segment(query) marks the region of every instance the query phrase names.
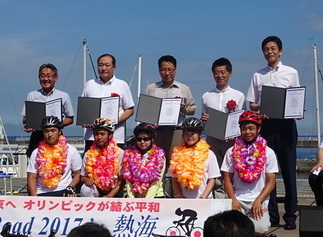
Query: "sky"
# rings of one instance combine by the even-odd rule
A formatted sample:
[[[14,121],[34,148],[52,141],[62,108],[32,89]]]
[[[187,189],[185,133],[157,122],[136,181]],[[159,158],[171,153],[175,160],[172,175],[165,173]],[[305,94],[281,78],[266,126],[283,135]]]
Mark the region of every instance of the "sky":
[[[284,52],[281,58],[282,62],[298,70],[301,85],[307,87],[305,120],[297,121],[299,135],[311,135],[317,133],[314,81],[313,44],[317,45],[318,66],[323,68],[323,0],[274,0],[270,1],[252,0],[237,1],[231,0],[222,1],[212,0],[199,1],[193,0],[170,0],[158,1],[150,0],[132,1],[120,0],[116,1],[98,0],[39,1],[35,0],[21,1],[0,0],[0,115],[8,136],[27,136],[22,127],[20,114],[26,97],[29,92],[40,88],[38,80],[38,67],[44,63],[53,63],[58,69],[59,79],[55,87],[69,93],[76,113],[78,96],[83,92],[83,56],[82,41],[86,38],[88,48],[94,63],[100,54],[109,53],[115,56],[117,60],[116,76],[130,84],[135,102],[137,102],[138,85],[136,68],[138,57],[142,55],[142,83],[140,87],[142,92],[148,83],[159,81],[157,61],[160,56],[168,54],[175,56],[178,62],[176,79],[190,87],[197,106],[196,116],[200,118],[201,98],[203,93],[214,88],[215,84],[211,71],[212,62],[221,57],[227,57],[233,64],[233,74],[229,81],[230,86],[246,94],[254,72],[267,65],[260,46],[263,39],[270,35],[277,35],[282,39]],[[64,129],[64,134],[68,136],[82,136],[83,130],[80,126],[72,125]],[[95,76],[87,55],[87,80]],[[127,123],[128,135],[135,126],[135,114]],[[319,91],[322,91],[322,80],[319,79]]]

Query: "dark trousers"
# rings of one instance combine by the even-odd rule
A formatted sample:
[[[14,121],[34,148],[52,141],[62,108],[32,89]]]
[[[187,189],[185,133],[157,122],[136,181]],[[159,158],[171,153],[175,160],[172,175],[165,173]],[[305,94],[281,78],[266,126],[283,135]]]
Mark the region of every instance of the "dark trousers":
[[[285,188],[285,201],[284,203],[285,213],[282,218],[287,222],[295,222],[296,218],[295,212],[297,211],[297,198],[296,175],[296,153],[297,139],[298,135],[297,130],[296,123],[294,119],[268,119],[263,121],[262,129],[260,133],[267,141],[268,146],[274,150],[277,156],[278,162],[280,166],[282,176]],[[276,193],[276,186],[271,194],[268,207],[270,216],[270,220],[273,225],[279,223],[280,217],[279,217],[277,200]]]
[[[183,140],[182,136],[183,132],[182,130],[172,126],[159,126],[156,131],[157,133],[155,143],[158,147],[163,148],[166,154],[166,170],[168,169],[171,155],[174,147],[183,144]]]
[[[30,157],[32,153],[38,146],[39,142],[43,140],[44,136],[43,137],[43,132],[40,130],[36,130],[32,132],[30,138],[28,147],[26,153],[27,157]]]
[[[323,186],[322,188],[323,182],[323,171],[322,171],[317,175],[311,173],[308,180],[309,180],[309,184],[315,196],[315,199],[317,206],[323,206]]]
[[[234,145],[235,141],[236,140],[230,140],[226,141],[220,140],[216,138],[208,136],[206,138],[206,142],[210,145],[210,149],[213,151],[216,156],[218,162],[219,168],[221,168],[225,154],[228,149]]]
[[[36,196],[47,196],[62,197],[64,195],[64,191],[66,190],[59,190],[61,191],[56,191],[44,193],[39,194]]]

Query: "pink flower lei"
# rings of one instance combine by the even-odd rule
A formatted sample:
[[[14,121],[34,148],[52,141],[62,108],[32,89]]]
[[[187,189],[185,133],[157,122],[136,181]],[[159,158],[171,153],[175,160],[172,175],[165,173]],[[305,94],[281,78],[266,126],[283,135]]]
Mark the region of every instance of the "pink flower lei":
[[[68,147],[66,137],[60,135],[58,141],[57,145],[50,145],[43,141],[40,142],[38,148],[38,152],[36,157],[36,161],[38,165],[38,175],[43,178],[42,183],[49,188],[55,188],[57,187],[66,166],[66,160],[68,152]]]
[[[165,161],[165,153],[163,149],[158,147],[154,144],[153,144],[152,148],[147,152],[148,156],[145,162],[142,162],[142,155],[139,149],[135,148],[131,148],[126,150],[124,154],[122,163],[123,167],[123,177],[127,180],[132,183],[133,191],[140,194],[146,194],[151,184],[155,181],[159,180]]]
[[[111,138],[107,147],[103,149],[97,147],[96,143],[93,144],[86,154],[86,161],[85,168],[88,174],[88,177],[93,178],[96,186],[103,190],[108,190],[114,187],[116,181],[118,177],[119,167],[118,157],[119,153],[119,149],[116,142]]]
[[[256,181],[261,175],[261,173],[264,169],[266,162],[267,157],[266,156],[266,149],[267,143],[265,139],[258,135],[255,142],[251,144],[251,148],[248,148],[246,143],[243,140],[241,136],[237,138],[233,148],[233,160],[235,165],[235,169],[237,172],[239,177],[242,181],[250,183]]]

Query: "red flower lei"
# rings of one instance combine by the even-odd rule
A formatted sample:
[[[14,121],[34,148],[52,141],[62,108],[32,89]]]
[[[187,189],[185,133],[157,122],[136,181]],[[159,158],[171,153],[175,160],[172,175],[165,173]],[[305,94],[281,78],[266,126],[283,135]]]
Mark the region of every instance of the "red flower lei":
[[[126,150],[124,154],[122,163],[123,167],[123,177],[127,180],[132,183],[133,191],[140,194],[146,194],[151,184],[155,181],[159,180],[165,161],[165,153],[163,149],[158,147],[154,144],[153,144],[152,148],[146,153],[148,156],[144,162],[142,160],[142,156],[140,150],[136,148],[131,148]]]
[[[226,106],[228,110],[228,112],[235,112],[237,107],[237,105],[236,101],[232,100],[229,100],[226,104]]]
[[[119,149],[116,142],[111,138],[107,147],[103,149],[98,148],[95,142],[93,144],[90,149],[86,153],[86,161],[85,168],[88,174],[88,177],[93,178],[96,186],[103,190],[108,190],[114,187],[116,179],[118,178],[119,166],[118,157],[119,153]]]
[[[66,160],[68,152],[68,147],[66,137],[60,135],[58,141],[57,145],[50,145],[43,141],[39,143],[37,155],[36,157],[36,161],[38,165],[38,175],[43,178],[42,183],[49,188],[55,188],[57,187],[66,166]]]
[[[255,142],[252,143],[250,147],[245,143],[241,136],[238,137],[234,145],[232,152],[233,160],[235,165],[235,169],[237,172],[239,177],[242,181],[250,183],[256,181],[261,176],[261,172],[264,170],[266,162],[267,157],[266,156],[266,151],[267,141],[259,135],[258,135]]]

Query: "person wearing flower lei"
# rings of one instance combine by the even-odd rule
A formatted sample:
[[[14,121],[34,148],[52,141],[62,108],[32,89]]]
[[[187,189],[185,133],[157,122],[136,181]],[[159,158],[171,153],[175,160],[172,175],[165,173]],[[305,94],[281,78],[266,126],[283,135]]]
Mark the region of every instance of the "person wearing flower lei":
[[[82,159],[75,147],[68,144],[66,138],[61,133],[63,126],[62,122],[55,116],[47,116],[41,121],[41,126],[44,137],[43,141],[41,141],[36,149],[32,152],[27,169],[27,184],[30,197],[31,196],[67,196],[72,197],[76,196],[75,187],[80,182],[80,172],[82,164]]]
[[[113,134],[115,130],[115,126],[110,119],[98,118],[92,124],[94,138],[94,142],[90,148],[85,154],[83,161],[83,164],[81,172],[81,182],[84,183],[81,187],[80,193],[82,197],[122,197],[122,189],[124,185],[124,182],[119,174],[120,170],[120,165],[123,153],[123,150],[119,148],[113,138]]]
[[[267,142],[259,133],[261,129],[261,125],[262,121],[259,113],[251,111],[246,111],[239,117],[239,122],[241,134],[237,139],[232,147],[226,152],[221,169],[224,173],[224,186],[228,195],[232,200],[232,209],[244,212],[255,224],[256,235],[261,236],[269,229],[271,224],[269,218],[268,205],[269,195],[275,186],[276,178],[276,174],[278,171],[278,166],[275,153],[272,149],[267,146]]]
[[[164,197],[163,183],[163,179],[165,171],[166,161],[164,149],[158,147],[154,144],[156,133],[155,129],[152,125],[140,124],[134,129],[135,141],[135,146],[124,151],[122,163],[122,171],[123,177],[126,181],[127,198],[153,198],[157,197],[159,198]]]
[[[221,176],[219,167],[215,156],[213,152],[209,150],[209,146],[205,140],[201,138],[203,127],[203,123],[199,118],[189,117],[182,123],[184,144],[175,147],[171,156],[169,174],[172,178],[172,181],[174,196],[178,198],[200,198],[204,199],[208,198],[212,198],[211,192],[214,186],[216,179]]]

